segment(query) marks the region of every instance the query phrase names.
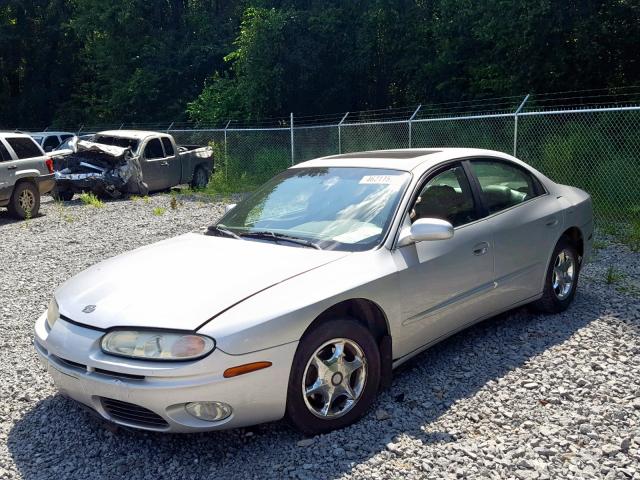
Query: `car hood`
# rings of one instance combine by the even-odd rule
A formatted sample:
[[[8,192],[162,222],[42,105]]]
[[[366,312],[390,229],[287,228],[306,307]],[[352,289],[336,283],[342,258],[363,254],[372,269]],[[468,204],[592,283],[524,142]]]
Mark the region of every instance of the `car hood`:
[[[195,330],[210,319],[247,298],[274,285],[343,257],[350,253],[280,245],[258,241],[241,240],[190,233],[137,249],[96,264],[67,281],[55,293],[61,314],[74,322],[102,329],[125,326]]]

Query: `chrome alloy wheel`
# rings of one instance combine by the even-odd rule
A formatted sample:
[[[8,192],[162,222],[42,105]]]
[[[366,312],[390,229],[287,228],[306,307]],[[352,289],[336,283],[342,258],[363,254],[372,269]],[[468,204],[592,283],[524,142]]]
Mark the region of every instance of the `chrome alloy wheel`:
[[[302,385],[302,392],[305,403],[310,412],[319,418],[330,419],[339,417],[350,411],[357,403],[363,393],[367,378],[367,362],[361,347],[351,339],[338,338],[327,341],[316,350],[307,363],[303,376]]]
[[[24,189],[19,193],[18,200],[21,209],[25,212],[32,212],[35,206],[36,200],[35,196],[32,191],[28,190],[29,189]]]
[[[559,300],[564,300],[569,296],[574,286],[576,268],[575,259],[571,251],[563,249],[556,258],[554,264],[552,276],[552,285],[554,293]]]

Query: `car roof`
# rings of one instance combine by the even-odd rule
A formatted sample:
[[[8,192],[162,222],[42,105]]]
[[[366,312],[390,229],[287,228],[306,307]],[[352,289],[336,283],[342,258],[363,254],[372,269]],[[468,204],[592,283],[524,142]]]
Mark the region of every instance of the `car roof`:
[[[72,132],[62,131],[43,131],[41,132],[29,132],[29,135],[34,136],[44,136],[57,135],[55,136],[64,135],[76,135]]]
[[[0,131],[0,138],[17,138],[15,137],[22,138],[31,138],[31,135],[26,133],[18,132],[4,131]]]
[[[169,135],[159,132],[152,131],[134,130],[109,130],[97,132],[97,135],[103,135],[117,137],[127,138],[131,138],[141,140],[151,136],[167,136]]]
[[[402,149],[369,151],[349,153],[318,158],[297,164],[293,168],[322,167],[348,167],[393,169],[411,172],[417,170],[424,170],[453,159],[469,157],[486,156],[497,157],[510,160],[516,160],[511,156],[501,152],[491,150],[467,148],[447,148],[417,149]]]

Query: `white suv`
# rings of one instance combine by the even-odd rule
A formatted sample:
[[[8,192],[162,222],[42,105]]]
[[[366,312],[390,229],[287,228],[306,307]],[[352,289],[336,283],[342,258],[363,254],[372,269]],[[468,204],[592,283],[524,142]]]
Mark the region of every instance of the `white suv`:
[[[53,169],[53,160],[47,156],[33,138],[25,134],[0,132],[0,207],[7,207],[12,216],[22,219],[35,217],[39,211],[41,195],[48,193],[54,188],[55,184]]]
[[[48,131],[41,132],[29,132],[30,136],[40,145],[45,152],[50,152],[54,150],[62,143],[75,135],[75,134],[70,132]]]

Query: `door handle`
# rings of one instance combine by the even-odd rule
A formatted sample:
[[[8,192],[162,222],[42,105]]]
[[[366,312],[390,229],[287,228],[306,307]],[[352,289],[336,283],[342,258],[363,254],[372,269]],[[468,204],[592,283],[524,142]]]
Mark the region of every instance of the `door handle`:
[[[17,165],[10,165],[12,166],[8,166],[7,169],[8,170],[13,170],[17,169]]]
[[[553,227],[557,225],[558,224],[558,220],[556,217],[552,217],[548,219],[547,220],[545,224],[548,227]]]
[[[490,245],[486,242],[482,242],[476,245],[475,245],[473,250],[473,254],[477,256],[483,255],[487,253],[489,246]]]
[[[169,165],[168,161],[162,161],[161,160],[160,165],[164,166],[168,166]]]

